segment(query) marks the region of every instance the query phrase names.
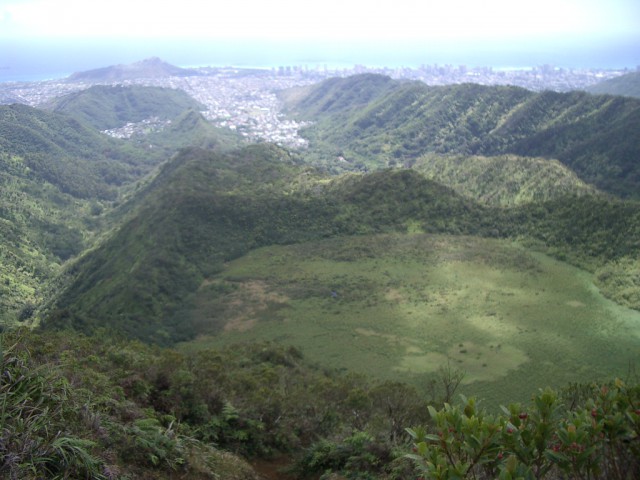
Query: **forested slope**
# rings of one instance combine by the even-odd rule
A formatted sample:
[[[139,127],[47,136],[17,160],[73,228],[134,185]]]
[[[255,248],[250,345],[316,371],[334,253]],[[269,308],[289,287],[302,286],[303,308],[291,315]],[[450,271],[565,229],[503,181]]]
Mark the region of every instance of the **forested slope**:
[[[18,158],[29,170],[29,175],[41,181],[46,181],[56,186],[63,192],[82,198],[115,198],[114,187],[139,177],[141,170],[150,170],[149,159],[132,149],[67,116],[48,112],[21,105],[15,104],[7,106],[0,106],[0,152],[13,158]]]
[[[580,180],[574,172],[556,160],[512,155],[504,155],[488,157],[483,156],[427,154],[418,158],[411,168],[423,173],[426,177],[450,187],[460,194],[475,199],[481,203],[498,206],[510,206],[544,202],[568,196],[599,195],[600,193],[596,188]]]
[[[109,138],[69,117],[16,104],[0,107],[0,241],[0,321],[30,320],[36,308],[46,296],[53,278],[62,262],[79,253],[87,246],[87,241],[101,228],[100,214],[116,201],[121,186],[132,182],[151,169],[154,159],[147,158],[135,149]]]
[[[330,236],[395,230],[406,231],[408,222],[417,219],[428,220],[429,227],[443,232],[490,234],[495,223],[484,209],[411,171],[388,172],[369,176],[348,178],[332,182],[293,162],[288,152],[272,145],[257,145],[224,155],[200,150],[184,151],[163,169],[141,202],[136,214],[97,250],[86,255],[69,273],[72,279],[69,288],[61,297],[45,325],[53,327],[72,326],[89,332],[100,326],[125,331],[128,335],[148,341],[168,343],[192,337],[196,332],[179,314],[180,306],[208,275],[220,271],[224,262],[247,253],[250,249],[265,245],[293,243]]]
[[[177,115],[163,131],[126,140],[110,138],[82,121],[61,113],[54,113],[21,105],[0,106],[0,293],[0,323],[30,320],[39,306],[55,289],[51,283],[61,264],[90,246],[96,236],[108,226],[113,225],[129,207],[124,200],[132,190],[133,184],[151,172],[154,167],[170,158],[179,147],[198,145],[216,149],[225,149],[237,144],[238,139],[230,134],[224,134],[204,120],[200,113],[192,109],[176,113],[182,105],[179,101],[171,108],[171,102],[167,100],[168,109]],[[105,87],[94,90],[89,96],[101,106],[108,104],[113,111],[126,112],[126,118],[137,118],[148,115],[136,89],[118,88],[115,97],[104,92]],[[160,107],[170,95],[185,96],[166,89],[152,90],[152,98]],[[118,215],[111,215],[114,206],[123,206]],[[123,96],[132,101],[122,108]],[[194,105],[190,99],[185,105]]]
[[[637,204],[593,197],[567,197],[550,202],[509,209],[483,206],[425,178],[414,170],[390,170],[364,175],[348,175],[332,179],[320,175],[295,161],[286,150],[265,143],[225,154],[187,149],[166,165],[140,201],[135,214],[110,238],[75,264],[68,273],[69,286],[49,312],[45,327],[55,328],[72,327],[88,333],[105,327],[145,341],[167,344],[191,338],[199,331],[179,311],[207,277],[220,271],[225,263],[260,246],[303,242],[332,236],[407,231],[414,227],[426,232],[504,237],[525,237],[556,254],[591,268],[627,255],[636,255],[640,247],[636,240],[640,225]]]
[[[304,131],[319,162],[334,168],[340,167],[337,157],[345,159],[347,168],[367,168],[401,164],[410,165],[419,157],[427,153],[477,155],[490,156],[506,154],[557,159],[574,171],[581,179],[611,193],[628,197],[638,197],[640,148],[635,140],[640,126],[640,101],[631,98],[589,95],[583,92],[556,93],[548,92],[535,93],[517,87],[485,86],[470,84],[431,87],[418,82],[386,84],[383,90],[371,86],[369,91],[361,89],[362,77],[356,76],[336,81],[330,85],[320,84],[303,96],[284,97],[291,116],[316,122]],[[363,106],[362,98],[370,100]]]

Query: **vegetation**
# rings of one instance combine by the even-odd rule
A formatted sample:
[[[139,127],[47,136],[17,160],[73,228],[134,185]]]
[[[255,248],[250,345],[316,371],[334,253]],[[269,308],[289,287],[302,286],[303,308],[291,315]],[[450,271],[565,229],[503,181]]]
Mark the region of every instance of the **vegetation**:
[[[558,160],[571,169],[584,181],[616,195],[638,198],[638,146],[633,140],[636,127],[640,122],[640,104],[637,99],[606,96],[594,96],[579,92],[562,93],[548,92],[536,93],[515,87],[487,87],[471,84],[430,87],[418,82],[408,83],[384,81],[373,82],[369,76],[356,76],[319,84],[304,97],[292,96],[287,103],[292,116],[316,122],[304,131],[311,143],[312,154],[316,162],[333,170],[378,168],[382,166],[412,165],[416,158],[429,153],[491,156],[509,154]],[[377,88],[381,82],[386,88]]]
[[[293,113],[316,122],[306,132],[312,142],[310,150],[294,153],[268,143],[239,148],[239,138],[217,132],[182,93],[161,89],[97,87],[63,99],[56,106],[70,115],[16,105],[0,107],[0,321],[4,330],[0,352],[0,476],[11,478],[256,478],[256,473],[240,456],[255,461],[256,469],[287,465],[289,478],[359,479],[452,478],[633,478],[638,475],[638,386],[617,380],[638,358],[638,312],[622,306],[640,309],[640,219],[636,133],[640,113],[635,99],[578,93],[533,93],[519,88],[466,85],[433,88],[367,74],[282,93]],[[125,141],[110,138],[96,130],[151,116],[172,120],[160,131],[141,131]],[[486,412],[472,398],[456,405],[456,390],[486,398]],[[547,385],[564,391],[542,390],[527,406],[530,390]],[[414,448],[412,454],[405,428],[412,425]],[[498,403],[517,401],[499,414]],[[17,325],[40,326],[34,331],[15,329]]]
[[[541,204],[528,204],[511,210],[482,206],[460,196],[412,170],[392,170],[363,175],[349,175],[333,179],[319,176],[300,164],[286,151],[270,145],[257,145],[226,154],[187,149],[168,163],[141,197],[135,215],[97,249],[89,253],[70,269],[68,287],[50,311],[44,326],[59,328],[70,325],[88,333],[99,327],[107,327],[147,341],[167,344],[193,338],[200,329],[186,320],[181,310],[204,281],[222,270],[224,263],[239,257],[260,246],[296,243],[323,238],[359,234],[417,231],[490,237],[522,237],[557,256],[592,269],[625,255],[636,255],[640,246],[637,242],[640,221],[636,204],[591,196],[564,198]]]
[[[485,204],[507,207],[511,206],[545,202],[569,196],[597,195],[598,191],[593,187],[583,182],[569,169],[557,161],[538,158],[519,157],[514,155],[505,155],[493,157],[458,155],[443,155],[428,154],[417,159],[412,168],[422,173],[428,178],[454,189],[458,193]]]
[[[64,113],[100,131],[121,127],[130,122],[135,123],[154,117],[164,120],[172,120],[178,117],[186,110],[192,109],[197,110],[205,108],[183,91],[179,90],[148,86],[96,85],[87,89],[54,99],[46,108],[58,113]]]
[[[41,182],[50,183],[63,192],[78,198],[114,199],[117,195],[115,187],[138,178],[143,173],[147,173],[157,160],[147,158],[140,153],[126,148],[120,143],[64,115],[50,113],[22,105],[16,104],[8,106],[0,106],[0,153],[23,164],[22,174]]]
[[[493,416],[479,408],[475,399],[464,399],[461,406],[447,405],[442,409],[429,408],[433,423],[427,428],[408,429],[414,440],[413,453],[407,456],[414,460],[427,479],[472,478],[526,479],[567,478],[619,479],[636,478],[640,473],[640,446],[638,442],[640,430],[640,389],[636,386],[628,386],[618,378],[613,384],[594,385],[586,389],[588,396],[568,410],[555,391],[547,389],[534,396],[532,405],[510,404],[501,416]]]
[[[129,158],[125,150],[119,148],[116,143],[102,137],[98,133],[64,117],[43,112],[24,106],[0,107],[0,243],[0,321],[4,324],[18,321],[29,321],[46,296],[50,283],[59,271],[61,263],[80,253],[101,227],[100,213],[112,203],[117,195],[116,187],[134,174],[131,164],[118,160],[119,156]]]
[[[196,111],[179,109],[197,104],[183,93],[171,90],[136,87],[94,87],[62,101],[59,109],[77,113],[78,121],[60,113],[50,113],[22,105],[0,106],[0,113],[0,277],[0,324],[8,325],[17,322],[34,322],[37,310],[57,289],[55,278],[60,271],[61,264],[90,247],[102,232],[119,222],[131,205],[123,205],[115,215],[112,210],[133,192],[131,186],[172,155],[181,146],[198,145],[214,149],[228,149],[237,144],[238,139],[213,127]],[[100,133],[84,122],[85,117],[93,119],[94,124],[112,121],[112,116],[120,121],[144,118],[150,113],[174,120],[160,133],[136,136],[130,140],[117,140]]]
[[[590,275],[505,240],[414,233],[343,237],[295,245],[263,247],[229,263],[221,273],[206,279],[181,311],[182,319],[193,322],[200,334],[195,340],[180,345],[187,350],[224,346],[243,341],[269,341],[296,346],[309,359],[322,366],[367,374],[380,379],[404,381],[422,391],[448,361],[466,372],[460,391],[495,404],[528,400],[532,386],[560,387],[570,382],[586,382],[625,374],[630,362],[637,361],[640,312],[630,312],[606,300],[593,289]]]
[[[372,383],[364,378],[323,371],[306,365],[298,350],[265,344],[246,345],[188,355],[171,350],[152,348],[142,344],[105,337],[86,338],[68,333],[43,336],[21,331],[3,335],[2,378],[0,385],[1,420],[0,473],[7,478],[210,478],[253,479],[258,477],[239,456],[270,458],[277,454],[293,455],[305,446],[352,437],[365,436],[368,444],[388,453],[394,447],[399,457],[407,439],[403,431],[404,425],[427,420],[423,402],[412,388],[396,383]]]
[[[603,294],[620,304],[625,305],[636,310],[640,310],[640,259],[636,256],[625,256],[607,263],[597,270],[595,276],[596,280],[596,284]]]
[[[0,395],[1,411],[0,473],[7,478],[69,478],[118,479],[135,478],[256,479],[259,475],[241,458],[275,460],[288,469],[274,478],[335,478],[336,473],[348,478],[395,480],[410,478],[552,478],[558,475],[598,478],[634,478],[638,472],[639,388],[622,382],[573,385],[557,393],[548,389],[533,396],[531,404],[512,404],[499,416],[480,409],[475,399],[456,401],[455,389],[461,378],[457,371],[443,368],[429,395],[419,396],[413,388],[394,382],[372,382],[363,377],[312,368],[297,349],[266,344],[246,344],[188,354],[104,336],[88,338],[67,332],[45,336],[22,330],[2,334]]]

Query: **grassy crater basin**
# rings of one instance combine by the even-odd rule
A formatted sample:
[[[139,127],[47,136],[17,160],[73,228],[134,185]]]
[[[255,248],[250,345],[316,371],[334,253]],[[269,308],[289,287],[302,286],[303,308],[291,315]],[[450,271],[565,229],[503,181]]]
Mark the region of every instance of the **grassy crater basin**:
[[[181,347],[190,350],[222,346],[245,341],[272,341],[298,346],[308,359],[323,367],[363,373],[385,380],[402,380],[424,389],[441,365],[449,364],[466,372],[461,391],[485,399],[487,405],[528,400],[537,389],[625,376],[630,366],[640,361],[640,313],[620,306],[604,298],[594,286],[589,273],[525,248],[513,241],[417,233],[344,237],[293,245],[264,247],[229,263],[223,273],[204,281],[185,315],[204,334]]]

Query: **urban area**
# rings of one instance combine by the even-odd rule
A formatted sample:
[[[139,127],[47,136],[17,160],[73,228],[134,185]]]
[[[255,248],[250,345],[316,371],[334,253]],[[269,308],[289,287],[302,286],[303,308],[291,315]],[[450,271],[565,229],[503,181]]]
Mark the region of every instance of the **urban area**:
[[[472,83],[487,85],[513,85],[536,91],[547,90],[562,91],[579,90],[604,80],[628,73],[627,69],[616,70],[568,69],[546,65],[529,69],[500,70],[489,67],[474,67],[443,65],[430,65],[417,68],[372,68],[360,65],[339,69],[317,66],[284,66],[267,69],[247,69],[231,67],[204,67],[192,70],[196,73],[192,76],[160,76],[134,78],[116,82],[90,81],[72,81],[73,77],[35,82],[0,82],[0,104],[20,103],[32,106],[42,106],[53,98],[84,89],[96,84],[129,84],[166,87],[183,90],[204,105],[203,116],[217,126],[237,131],[249,140],[263,140],[294,148],[304,147],[306,143],[297,133],[306,124],[286,118],[282,111],[276,92],[288,88],[313,84],[331,77],[343,77],[364,73],[378,73],[397,79],[421,81],[429,85]],[[136,124],[132,123],[103,132],[115,137],[126,138],[153,127],[160,130],[166,123],[158,119],[150,118]]]

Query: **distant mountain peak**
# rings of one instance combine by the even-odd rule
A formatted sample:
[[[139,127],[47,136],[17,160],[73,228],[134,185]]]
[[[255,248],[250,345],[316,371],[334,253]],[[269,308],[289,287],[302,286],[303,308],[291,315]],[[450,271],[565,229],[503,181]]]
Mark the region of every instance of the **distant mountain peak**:
[[[80,72],[74,73],[66,79],[71,82],[81,81],[104,82],[114,82],[134,79],[139,78],[163,78],[173,76],[196,76],[201,74],[197,70],[178,67],[170,64],[157,57],[151,57],[131,64],[121,65],[121,64]]]

